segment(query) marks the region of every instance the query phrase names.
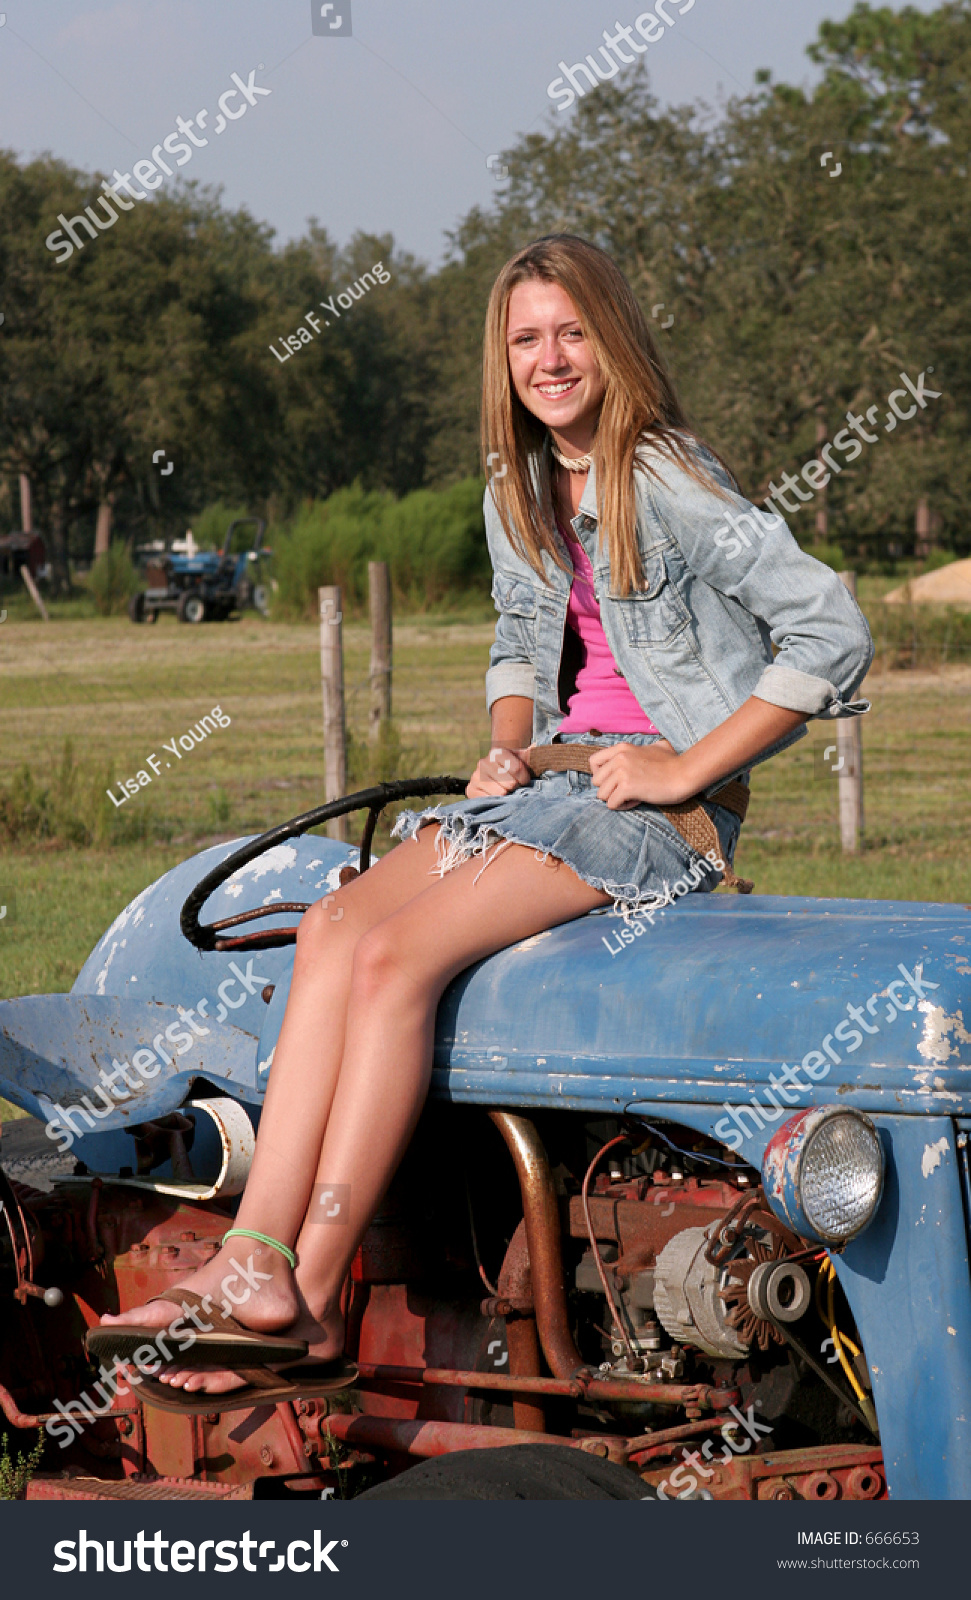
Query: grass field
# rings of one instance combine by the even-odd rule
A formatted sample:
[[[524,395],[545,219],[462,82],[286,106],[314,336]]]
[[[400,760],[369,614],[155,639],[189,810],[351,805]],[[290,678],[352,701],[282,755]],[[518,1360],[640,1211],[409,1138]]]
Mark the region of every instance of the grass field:
[[[67,847],[46,839],[5,847],[0,876],[0,996],[67,990],[96,939],[133,895],[175,863],[219,839],[262,830],[323,800],[323,778],[318,628],[267,623],[253,616],[232,624],[187,628],[166,615],[153,627],[133,628],[126,620],[61,617],[45,627],[18,610],[0,628],[0,788],[26,763],[38,778],[62,760],[65,739],[71,740],[79,777],[76,804],[104,807],[106,835],[123,841]],[[759,769],[736,865],[756,881],[757,892],[971,902],[971,740],[971,666],[958,663],[933,672],[873,672],[865,689],[874,706],[863,725],[866,822],[865,849],[853,859],[839,853],[835,779],[818,769],[815,748],[833,741],[834,724],[811,724],[809,739]],[[405,619],[395,627],[394,714],[401,747],[392,763],[399,775],[470,772],[488,735],[482,680],[493,629],[484,606],[461,621],[452,616]],[[344,626],[353,788],[369,781],[366,747],[368,636],[365,624]],[[180,758],[164,748],[217,704],[232,721]],[[142,771],[151,752],[162,766],[152,783],[116,811],[104,793],[105,783]]]

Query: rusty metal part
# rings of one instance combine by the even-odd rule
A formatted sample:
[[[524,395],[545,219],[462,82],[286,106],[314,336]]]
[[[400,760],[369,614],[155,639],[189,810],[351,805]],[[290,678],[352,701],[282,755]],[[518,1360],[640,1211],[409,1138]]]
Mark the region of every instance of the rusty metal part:
[[[3,1213],[10,1238],[17,1281],[13,1296],[23,1304],[25,1297],[25,1285],[32,1283],[35,1267],[31,1235],[23,1209],[16,1191],[4,1171],[0,1167],[0,1209]]]
[[[690,1178],[675,1182],[660,1182],[658,1173],[651,1179],[612,1181],[597,1179],[588,1200],[595,1235],[599,1242],[615,1242],[620,1256],[610,1267],[614,1277],[650,1268],[669,1240],[688,1225],[706,1226],[720,1222],[739,1197],[736,1187],[720,1179]],[[586,1240],[588,1235],[580,1194],[569,1200],[569,1225],[571,1237]]]
[[[50,1421],[62,1421],[62,1414],[56,1411],[36,1414],[22,1412],[17,1401],[6,1387],[0,1384],[0,1407],[7,1421],[14,1427],[20,1429],[35,1429],[43,1426]],[[111,1411],[110,1416],[113,1421],[115,1417],[137,1415],[137,1408],[127,1408],[123,1410],[119,1408]]]
[[[535,1317],[531,1310],[522,1314],[505,1313],[509,1376],[515,1378],[539,1377],[541,1370],[541,1353]],[[508,1302],[520,1302],[532,1307],[532,1285],[525,1222],[521,1221],[514,1233],[506,1252],[499,1277],[498,1297]],[[543,1404],[519,1399],[513,1402],[514,1425],[518,1429],[544,1432],[547,1426]]]
[[[569,1377],[585,1365],[573,1339],[570,1326],[563,1269],[558,1197],[544,1146],[532,1121],[523,1115],[497,1110],[488,1113],[503,1138],[515,1165],[520,1184],[537,1328],[543,1352],[551,1370],[558,1378]]]
[[[647,1434],[628,1440],[629,1459],[632,1465],[670,1454],[672,1445],[686,1439],[702,1436],[718,1430],[724,1425],[720,1417],[709,1417],[676,1427]]]
[[[629,1142],[627,1133],[612,1138],[598,1151],[589,1165],[584,1177],[581,1189],[581,1201],[591,1249],[611,1316],[626,1350],[629,1368],[632,1372],[638,1369],[640,1360],[636,1353],[627,1328],[617,1308],[604,1266],[593,1227],[588,1195],[591,1178],[600,1161],[607,1152],[619,1144]]]
[[[20,1429],[35,1429],[52,1420],[60,1420],[58,1412],[52,1412],[37,1414],[25,1413],[21,1411],[17,1402],[6,1387],[0,1384],[0,1408],[9,1423],[14,1427]]]
[[[282,1402],[276,1407],[290,1446],[298,1472],[305,1472],[307,1464],[307,1446],[294,1405],[290,1402]]]
[[[587,1369],[579,1369],[569,1378],[518,1376],[495,1373],[360,1362],[360,1388],[383,1384],[405,1384],[501,1392],[559,1396],[580,1400],[655,1403],[674,1406],[689,1405],[720,1411],[737,1404],[740,1397],[738,1389],[714,1388],[704,1384],[653,1383],[636,1378],[603,1378]]]
[[[766,1205],[760,1188],[741,1198],[718,1230],[714,1230],[705,1254],[708,1262],[727,1269],[728,1280],[718,1293],[726,1308],[726,1323],[745,1345],[757,1344],[760,1351],[766,1352],[772,1342],[782,1346],[785,1342],[780,1323],[770,1317],[759,1317],[753,1308],[748,1291],[753,1272],[767,1263],[782,1262],[805,1250],[805,1242],[782,1224]]]
[[[189,1478],[153,1477],[142,1480],[136,1476],[120,1480],[100,1480],[91,1476],[74,1475],[55,1479],[36,1477],[27,1485],[26,1500],[149,1501],[208,1501],[253,1500],[252,1484],[243,1485],[228,1483],[208,1484]]]
[[[496,1448],[522,1444],[541,1444],[572,1448],[603,1456],[620,1464],[625,1463],[625,1440],[607,1436],[577,1440],[539,1432],[488,1426],[477,1426],[421,1419],[402,1420],[385,1417],[335,1413],[322,1419],[320,1426],[322,1440],[330,1438],[369,1450],[429,1458],[461,1450]]]
[[[230,939],[218,939],[219,931],[233,925],[286,911],[298,909],[298,905],[273,904],[209,925],[199,923],[199,914],[212,893],[243,867],[274,846],[347,813],[367,808],[369,814],[361,845],[361,871],[365,869],[370,857],[370,848],[377,817],[384,807],[399,800],[414,797],[430,797],[441,794],[464,795],[469,779],[445,775],[437,777],[397,780],[381,784],[321,805],[266,832],[233,852],[200,880],[181,907],[180,926],[183,936],[196,948],[203,951],[275,948],[295,943],[297,927],[264,930]]]
[[[171,1161],[174,1182],[192,1182],[194,1177],[188,1152],[194,1142],[195,1124],[191,1118],[180,1112],[174,1112],[131,1128],[130,1132],[134,1140],[137,1164],[135,1173],[142,1177],[166,1160]]]
[[[881,1451],[871,1446],[831,1445],[808,1447],[764,1455],[752,1454],[734,1455],[731,1460],[684,1463],[685,1470],[717,1500],[815,1500],[830,1498],[849,1500],[888,1498]],[[670,1459],[664,1465],[653,1465],[640,1471],[642,1481],[656,1488],[664,1485],[666,1494],[673,1499],[679,1490],[668,1482],[673,1471]],[[816,1493],[822,1479],[826,1494]],[[832,1496],[830,1486],[835,1483],[838,1492]]]

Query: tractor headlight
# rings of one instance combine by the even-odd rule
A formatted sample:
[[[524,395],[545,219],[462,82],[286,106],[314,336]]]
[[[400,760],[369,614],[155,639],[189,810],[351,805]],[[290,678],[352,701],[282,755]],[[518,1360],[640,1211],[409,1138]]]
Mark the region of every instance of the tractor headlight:
[[[868,1116],[852,1108],[822,1107],[800,1112],[779,1129],[766,1149],[763,1165],[763,1189],[774,1210],[798,1234],[828,1244],[843,1244],[856,1236],[870,1224],[882,1196],[885,1164],[882,1146],[875,1126]]]

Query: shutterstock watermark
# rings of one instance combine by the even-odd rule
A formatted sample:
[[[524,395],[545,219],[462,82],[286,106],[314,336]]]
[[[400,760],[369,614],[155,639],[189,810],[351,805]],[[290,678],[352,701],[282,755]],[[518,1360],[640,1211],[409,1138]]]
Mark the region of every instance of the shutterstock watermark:
[[[176,129],[152,148],[152,158],[135,162],[130,173],[114,170],[112,183],[103,179],[100,187],[107,192],[96,202],[102,209],[102,216],[91,206],[69,220],[62,212],[57,219],[61,226],[50,233],[44,241],[48,250],[57,254],[57,263],[61,264],[117,222],[120,211],[132,211],[136,201],[148,199],[147,191],[157,190],[168,177],[191,160],[195,150],[208,144],[210,139],[199,135],[207,126],[209,112],[204,107],[192,118],[176,117]],[[216,121],[210,131],[217,136],[222,134],[230,123],[242,119],[249,107],[257,105],[258,97],[270,95],[272,90],[255,85],[256,72],[263,69],[261,65],[251,70],[245,82],[236,72],[230,74],[233,86],[219,95]],[[175,169],[163,158],[163,151],[175,161]],[[83,228],[89,238],[79,237],[78,228]],[[122,189],[132,198],[124,199],[120,193]]]
[[[139,1385],[145,1376],[153,1376],[164,1364],[169,1364],[195,1344],[199,1333],[185,1327],[188,1320],[200,1333],[214,1332],[214,1323],[203,1320],[212,1314],[215,1298],[208,1294],[201,1298],[201,1307],[182,1302],[181,1313],[127,1358],[115,1357],[111,1369],[101,1364],[98,1381],[91,1384],[103,1403],[98,1405],[86,1389],[79,1398],[65,1403],[55,1400],[54,1408],[64,1420],[49,1419],[44,1428],[51,1438],[58,1438],[60,1448],[66,1448],[82,1433],[85,1424],[99,1419],[109,1413],[116,1398],[125,1398],[131,1391],[130,1385]],[[250,1255],[244,1267],[233,1256],[230,1260],[233,1271],[224,1277],[220,1285],[220,1306],[225,1315],[233,1315],[231,1307],[238,1308],[247,1303],[264,1281],[271,1281],[273,1275],[254,1268],[254,1256]],[[177,1304],[178,1289],[172,1289],[173,1303]],[[241,1293],[237,1292],[241,1282],[245,1285]],[[175,1355],[168,1346],[175,1345]]]
[[[739,514],[725,513],[727,520],[714,534],[714,543],[726,551],[726,560],[732,560],[753,544],[752,535],[760,540],[784,523],[775,501],[791,514],[809,501],[850,463],[863,454],[863,442],[871,445],[879,442],[880,433],[866,430],[875,428],[879,406],[873,405],[861,416],[847,410],[848,427],[837,432],[832,441],[821,445],[818,454],[803,465],[800,476],[810,492],[804,492],[796,475],[781,473],[782,487],[769,483],[770,494],[761,509]],[[925,377],[935,369],[930,367],[921,372],[915,384],[905,372],[899,375],[904,388],[896,389],[888,396],[884,433],[892,433],[901,421],[909,421],[932,400],[943,394],[925,387]],[[834,448],[846,457],[842,464],[833,455]],[[790,504],[785,498],[787,493],[795,495],[797,504]],[[899,403],[912,398],[912,403],[905,408]]]
[[[318,303],[336,319],[340,318],[341,313],[337,306],[347,311],[377,283],[385,284],[391,281],[392,275],[381,262],[377,262],[371,269],[360,276],[353,285],[336,296],[331,296],[329,301],[322,300]],[[313,310],[308,312],[293,334],[281,336],[279,341],[286,351],[282,356],[272,344],[268,347],[280,363],[284,362],[306,345],[311,343],[321,330],[321,320]],[[331,323],[325,320],[323,326],[330,327]]]
[[[924,1002],[926,991],[937,989],[940,985],[923,978],[923,962],[916,965],[912,975],[901,962],[897,967],[902,977],[892,981],[880,991],[871,995],[864,1006],[846,1004],[847,1015],[820,1040],[821,1048],[808,1051],[799,1065],[791,1066],[784,1062],[778,1073],[770,1073],[771,1088],[765,1088],[763,1101],[752,1095],[739,1106],[722,1103],[728,1115],[714,1124],[714,1134],[735,1152],[741,1149],[745,1139],[764,1129],[766,1122],[774,1123],[782,1117],[788,1108],[800,1104],[800,1097],[811,1092],[812,1084],[825,1080],[834,1064],[841,1064],[842,1058],[833,1047],[834,1038],[844,1046],[846,1054],[853,1053],[863,1045],[864,1034],[875,1035],[881,1031],[875,1007],[882,998],[887,1001],[885,1022],[893,1023],[900,1012],[913,1011],[916,1001]],[[905,1005],[896,992],[912,990]],[[799,1081],[803,1073],[811,1082]],[[754,1126],[745,1126],[747,1117]]]
[[[101,1110],[94,1105],[90,1095],[82,1095],[80,1103],[66,1107],[43,1096],[37,1096],[50,1107],[45,1132],[49,1139],[66,1141],[58,1145],[58,1153],[66,1153],[72,1146],[76,1137],[83,1137],[86,1129],[75,1125],[71,1118],[84,1119],[89,1130],[115,1110],[117,1103],[129,1099],[144,1081],[157,1077],[163,1064],[172,1066],[173,1058],[183,1055],[193,1047],[194,1036],[210,1035],[211,1029],[197,1023],[196,1016],[206,1018],[209,1001],[203,997],[193,1009],[178,1008],[180,1021],[173,1023],[153,1038],[152,1049],[144,1047],[134,1052],[130,1062],[113,1058],[111,1069],[99,1068],[100,1084],[90,1091],[100,1099]],[[215,1020],[222,1022],[230,1011],[237,1010],[272,980],[253,972],[253,962],[250,958],[244,973],[234,960],[229,967],[234,976],[221,981],[217,991],[219,1002]],[[238,986],[241,991],[238,995],[230,994]]]
[[[642,11],[631,26],[615,23],[614,33],[603,30],[604,45],[598,46],[603,65],[599,64],[594,54],[588,54],[584,60],[569,67],[562,59],[558,64],[561,74],[548,85],[547,94],[554,101],[562,97],[556,109],[563,112],[601,82],[616,76],[622,64],[630,65],[664,36],[665,29],[675,27],[677,17],[668,14],[673,8],[681,16],[692,10],[697,0],[656,0],[653,10]],[[643,42],[635,39],[635,30]],[[634,54],[626,53],[627,45]]]
[[[717,1461],[727,1466],[736,1454],[745,1454],[765,1436],[772,1435],[772,1427],[755,1421],[754,1406],[749,1406],[745,1415],[733,1405],[730,1409],[731,1420],[722,1425],[720,1433],[724,1442],[718,1458],[713,1457],[711,1440],[706,1440],[702,1448],[689,1451],[686,1447],[681,1447],[681,1461],[657,1489],[657,1498],[664,1500],[672,1498],[668,1490],[676,1490],[674,1498],[686,1498],[694,1494],[699,1486],[698,1478],[688,1471],[689,1466],[703,1479],[710,1479],[714,1474],[714,1467],[702,1466],[702,1459],[706,1462]]]
[[[316,1183],[313,1189],[311,1202],[307,1214],[307,1221],[313,1223],[346,1225],[349,1220],[350,1185],[335,1183]]]
[[[217,726],[224,728],[231,726],[231,718],[222,712],[221,706],[217,705],[192,728],[180,737],[162,745],[163,751],[168,751],[181,762],[184,752],[189,752],[204,740],[210,732],[215,732]],[[148,786],[161,771],[161,763],[154,752],[146,758],[146,768],[139,771],[134,778],[123,779],[117,784],[122,798],[117,799],[111,789],[105,790],[116,809],[138,793],[140,788]],[[165,761],[166,769],[171,768],[171,762]]]

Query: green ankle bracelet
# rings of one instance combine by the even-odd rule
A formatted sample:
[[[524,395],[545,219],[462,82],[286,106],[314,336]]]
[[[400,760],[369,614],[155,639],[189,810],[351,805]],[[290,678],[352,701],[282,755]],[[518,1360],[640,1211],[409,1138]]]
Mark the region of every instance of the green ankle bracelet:
[[[236,1236],[244,1236],[262,1243],[278,1251],[287,1261],[292,1270],[296,1267],[296,1257],[294,1252],[283,1243],[265,1234],[256,1231],[243,1228],[232,1228],[225,1233],[221,1242],[224,1245],[229,1238]]]

